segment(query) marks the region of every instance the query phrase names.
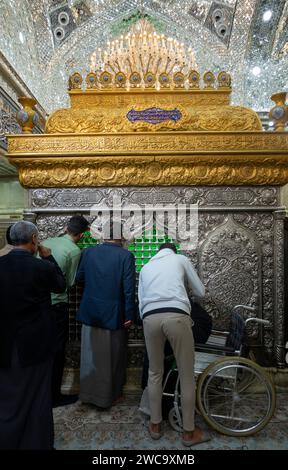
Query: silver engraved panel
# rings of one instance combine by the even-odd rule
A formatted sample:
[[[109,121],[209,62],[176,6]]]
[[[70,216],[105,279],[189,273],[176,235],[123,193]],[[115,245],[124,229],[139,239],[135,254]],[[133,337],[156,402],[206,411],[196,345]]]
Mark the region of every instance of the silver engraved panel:
[[[283,298],[284,294],[283,253],[284,234],[283,223],[284,214],[279,208],[279,189],[274,187],[212,187],[126,188],[115,188],[37,189],[30,191],[30,212],[26,214],[31,220],[34,216],[42,239],[56,234],[64,230],[66,222],[73,213],[82,213],[92,222],[95,217],[89,215],[91,208],[104,206],[112,208],[113,196],[120,195],[124,204],[137,204],[143,208],[145,204],[199,204],[199,243],[197,251],[185,251],[196,267],[207,289],[204,305],[213,317],[215,328],[228,329],[232,306],[241,303],[252,305],[256,308],[255,315],[271,321],[271,328],[251,326],[249,330],[250,341],[257,348],[263,347],[272,364],[276,362],[281,368],[284,363],[284,347],[285,343]],[[141,327],[137,326],[130,330],[129,343],[133,347],[130,352],[130,364],[137,365],[141,360],[141,346],[143,340]],[[75,366],[75,342],[79,336],[79,331],[73,327],[73,353],[70,360]]]

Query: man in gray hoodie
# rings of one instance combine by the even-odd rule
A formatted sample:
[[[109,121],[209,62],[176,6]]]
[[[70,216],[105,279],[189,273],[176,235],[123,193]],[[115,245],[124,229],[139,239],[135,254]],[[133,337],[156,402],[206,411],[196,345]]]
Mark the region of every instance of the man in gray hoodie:
[[[187,288],[191,290],[193,295],[199,297],[204,297],[205,289],[192,264],[186,256],[177,254],[176,246],[171,243],[165,243],[160,246],[159,252],[142,268],[139,279],[139,305],[140,315],[143,321],[145,339],[149,360],[149,370],[148,389],[151,417],[149,425],[149,433],[153,439],[159,439],[161,435],[161,429],[162,413],[161,409],[162,393],[162,385],[164,366],[164,345],[167,338],[172,347],[176,360],[180,378],[181,394],[181,403],[183,418],[183,430],[182,443],[186,446],[191,446],[209,440],[203,431],[194,425],[195,403],[194,354],[194,342],[192,330],[192,320],[190,314],[191,307],[187,292]]]

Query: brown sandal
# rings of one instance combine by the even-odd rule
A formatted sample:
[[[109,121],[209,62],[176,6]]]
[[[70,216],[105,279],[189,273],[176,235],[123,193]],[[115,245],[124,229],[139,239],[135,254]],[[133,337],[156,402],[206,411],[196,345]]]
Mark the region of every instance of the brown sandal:
[[[159,431],[153,431],[151,428],[151,421],[148,426],[148,431],[150,435],[153,440],[157,440],[161,438],[162,437],[161,424],[159,424]]]
[[[194,437],[191,439],[184,439],[182,436],[182,443],[184,446],[189,447],[197,445],[202,443],[207,442],[211,440],[210,434],[206,432],[201,430],[201,434],[200,437]],[[200,431],[199,427],[194,430]]]

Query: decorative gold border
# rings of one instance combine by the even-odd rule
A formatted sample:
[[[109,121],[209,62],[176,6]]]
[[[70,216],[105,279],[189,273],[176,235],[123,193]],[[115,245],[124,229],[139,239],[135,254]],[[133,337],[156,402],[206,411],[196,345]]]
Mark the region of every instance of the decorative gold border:
[[[134,186],[207,185],[280,185],[288,183],[288,133],[240,132],[211,132],[187,133],[183,132],[138,133],[79,135],[75,134],[31,135],[9,136],[9,161],[19,168],[19,178],[22,185],[31,188],[42,187]]]
[[[132,102],[136,100],[138,106],[147,105],[155,101],[155,89],[146,88],[141,89],[136,87],[131,87],[129,91],[121,88],[109,89],[89,89],[84,92],[78,89],[69,90],[69,94],[71,103],[71,109],[88,108],[92,107],[115,106],[122,107],[127,106]],[[219,88],[221,89],[205,89],[195,88],[187,90],[182,88],[172,90],[169,88],[161,88],[157,93],[157,102],[158,106],[182,103],[183,106],[195,106],[204,105],[208,106],[217,105],[230,105],[230,99],[231,89]]]
[[[155,133],[143,132],[131,133],[91,134],[37,134],[15,135],[8,136],[8,150],[10,159],[15,155],[30,156],[49,156],[82,155],[114,155],[121,154],[128,155],[132,153],[143,154],[160,153],[175,154],[199,152],[213,152],[227,153],[257,152],[263,154],[280,151],[288,153],[288,132],[271,133],[265,132],[211,132],[181,132],[165,131]]]
[[[288,157],[283,155],[264,157],[257,155],[252,159],[246,158],[241,155],[225,156],[206,155],[184,156],[155,156],[103,157],[33,158],[14,158],[10,160],[19,168],[19,178],[22,185],[28,187],[62,187],[117,186],[147,186],[155,185],[159,186],[180,185],[240,185],[244,184],[271,185],[286,184],[288,180]]]

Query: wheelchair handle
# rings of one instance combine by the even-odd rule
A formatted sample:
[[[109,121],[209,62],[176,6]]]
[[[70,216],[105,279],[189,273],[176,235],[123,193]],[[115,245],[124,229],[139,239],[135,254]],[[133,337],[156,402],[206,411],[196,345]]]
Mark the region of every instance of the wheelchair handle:
[[[251,312],[255,312],[256,310],[256,308],[251,306],[245,305],[244,305],[238,304],[240,305],[235,305],[237,306],[233,307],[232,311],[236,311],[237,309],[242,308],[246,310]]]
[[[253,321],[257,323],[265,325],[270,326],[270,322],[269,320],[261,319],[255,317],[251,317],[245,320],[245,325],[249,324],[248,323]]]

